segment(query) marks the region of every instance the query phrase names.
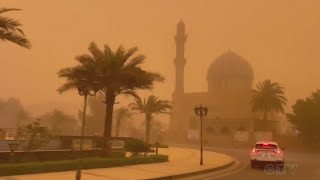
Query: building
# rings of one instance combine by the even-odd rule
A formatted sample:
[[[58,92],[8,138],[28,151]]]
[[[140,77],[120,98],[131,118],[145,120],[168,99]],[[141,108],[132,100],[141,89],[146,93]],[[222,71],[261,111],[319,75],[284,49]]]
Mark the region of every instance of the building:
[[[217,57],[208,68],[207,74],[208,92],[202,92],[186,93],[184,90],[184,68],[187,61],[184,54],[187,37],[185,30],[185,25],[181,20],[177,25],[177,33],[175,37],[176,49],[176,56],[174,60],[176,81],[175,82],[175,89],[172,96],[173,104],[173,109],[172,109],[170,129],[173,136],[184,139],[188,137],[188,131],[198,129],[198,119],[195,115],[193,110],[195,106],[201,104],[207,106],[209,110],[208,114],[203,121],[203,125],[204,133],[209,134],[227,134],[237,130],[248,130],[252,127],[250,125],[255,115],[251,112],[250,103],[254,74],[252,67],[244,58],[229,50]]]

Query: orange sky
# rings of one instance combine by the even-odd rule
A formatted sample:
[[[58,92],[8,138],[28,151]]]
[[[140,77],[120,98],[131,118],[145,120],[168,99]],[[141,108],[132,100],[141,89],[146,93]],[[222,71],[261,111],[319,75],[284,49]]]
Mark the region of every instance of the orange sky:
[[[46,0],[1,0],[0,6],[20,8],[24,11],[7,13],[7,15],[18,19],[24,24],[23,28],[33,46],[30,51],[9,43],[0,42],[0,58],[1,64],[0,77],[1,87],[0,91],[3,98],[12,97],[19,97],[24,105],[40,104],[48,102],[66,102],[80,107],[82,100],[75,91],[61,95],[55,91],[63,81],[58,79],[56,72],[61,68],[75,63],[74,56],[87,52],[88,43],[95,41],[100,45],[107,43],[114,47],[123,44],[129,46],[137,45],[142,53],[148,57],[144,67],[149,70],[160,72],[167,78],[166,83],[157,85],[153,93],[169,100],[174,89],[174,67],[173,62],[175,50],[174,37],[176,30],[176,23],[182,18],[185,23],[188,36],[186,51],[187,64],[185,70],[185,88],[187,92],[207,90],[207,84],[205,79],[207,67],[214,59],[226,50],[231,49],[244,57],[252,64],[255,75],[255,82],[269,78],[282,84],[285,88],[290,105],[298,98],[307,96],[313,91],[319,88],[320,48],[320,0],[202,0],[196,1],[190,0]]]

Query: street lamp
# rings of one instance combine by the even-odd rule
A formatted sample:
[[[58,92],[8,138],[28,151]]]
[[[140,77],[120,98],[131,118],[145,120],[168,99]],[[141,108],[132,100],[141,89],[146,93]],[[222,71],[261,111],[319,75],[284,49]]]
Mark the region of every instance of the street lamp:
[[[158,140],[155,144],[155,149],[156,147],[155,152],[157,156],[158,154],[158,149],[160,145],[159,141]]]
[[[196,106],[194,109],[196,115],[200,117],[200,165],[203,165],[203,148],[202,133],[202,117],[207,115],[208,111],[208,109],[205,105],[204,108],[201,104],[200,106]]]
[[[89,80],[85,79],[81,79],[79,83],[78,90],[78,92],[80,96],[84,96],[84,97],[83,116],[81,132],[80,143],[80,153],[82,152],[83,148],[83,141],[85,122],[86,118],[86,114],[87,96],[89,95],[94,97],[99,90],[99,82],[90,82]],[[79,161],[79,166],[76,173],[76,180],[80,180],[81,178],[81,161]]]

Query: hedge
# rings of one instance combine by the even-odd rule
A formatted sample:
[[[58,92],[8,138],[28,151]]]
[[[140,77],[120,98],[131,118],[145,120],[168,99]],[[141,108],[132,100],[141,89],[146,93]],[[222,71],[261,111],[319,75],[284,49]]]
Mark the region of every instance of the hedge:
[[[77,150],[44,150],[40,151],[22,152],[24,151],[15,152],[14,159],[15,162],[32,162],[47,161],[68,160],[76,159],[81,158],[97,157],[97,156],[101,155],[102,151],[97,149],[95,150],[81,150],[83,151]],[[113,157],[116,158],[125,157],[125,151],[120,149],[121,150],[116,150],[114,149],[106,153],[103,155],[109,158]],[[12,158],[11,152],[0,152],[0,163],[5,163],[9,162]]]
[[[43,162],[39,162],[17,163],[12,163],[0,164],[0,176],[18,175],[27,174],[43,173],[52,172],[58,172],[63,171],[76,170],[79,166],[79,160],[82,162],[82,169],[105,168],[112,167],[116,167],[128,165],[143,164],[153,163],[166,162],[168,161],[168,155],[151,155],[149,156],[140,156],[125,158],[104,158],[98,157],[81,159],[73,160],[49,161]]]

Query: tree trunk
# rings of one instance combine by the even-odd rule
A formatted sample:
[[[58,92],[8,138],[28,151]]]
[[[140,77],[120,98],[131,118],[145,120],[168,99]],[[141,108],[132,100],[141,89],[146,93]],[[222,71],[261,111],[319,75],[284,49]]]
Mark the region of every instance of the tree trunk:
[[[108,140],[109,142],[111,138],[112,128],[112,124],[113,110],[115,99],[115,95],[113,94],[109,95],[107,95],[105,99],[106,103],[106,107],[105,122],[104,132],[104,136],[103,141],[104,139],[103,145],[103,149],[106,150],[107,150],[108,146]]]
[[[151,125],[150,127],[151,123],[151,120],[152,118],[150,114],[147,114],[146,117],[146,143],[149,143],[150,139],[150,131]]]
[[[117,118],[116,121],[116,137],[119,137],[120,126],[121,124],[120,125],[121,121],[120,123],[120,118]]]

